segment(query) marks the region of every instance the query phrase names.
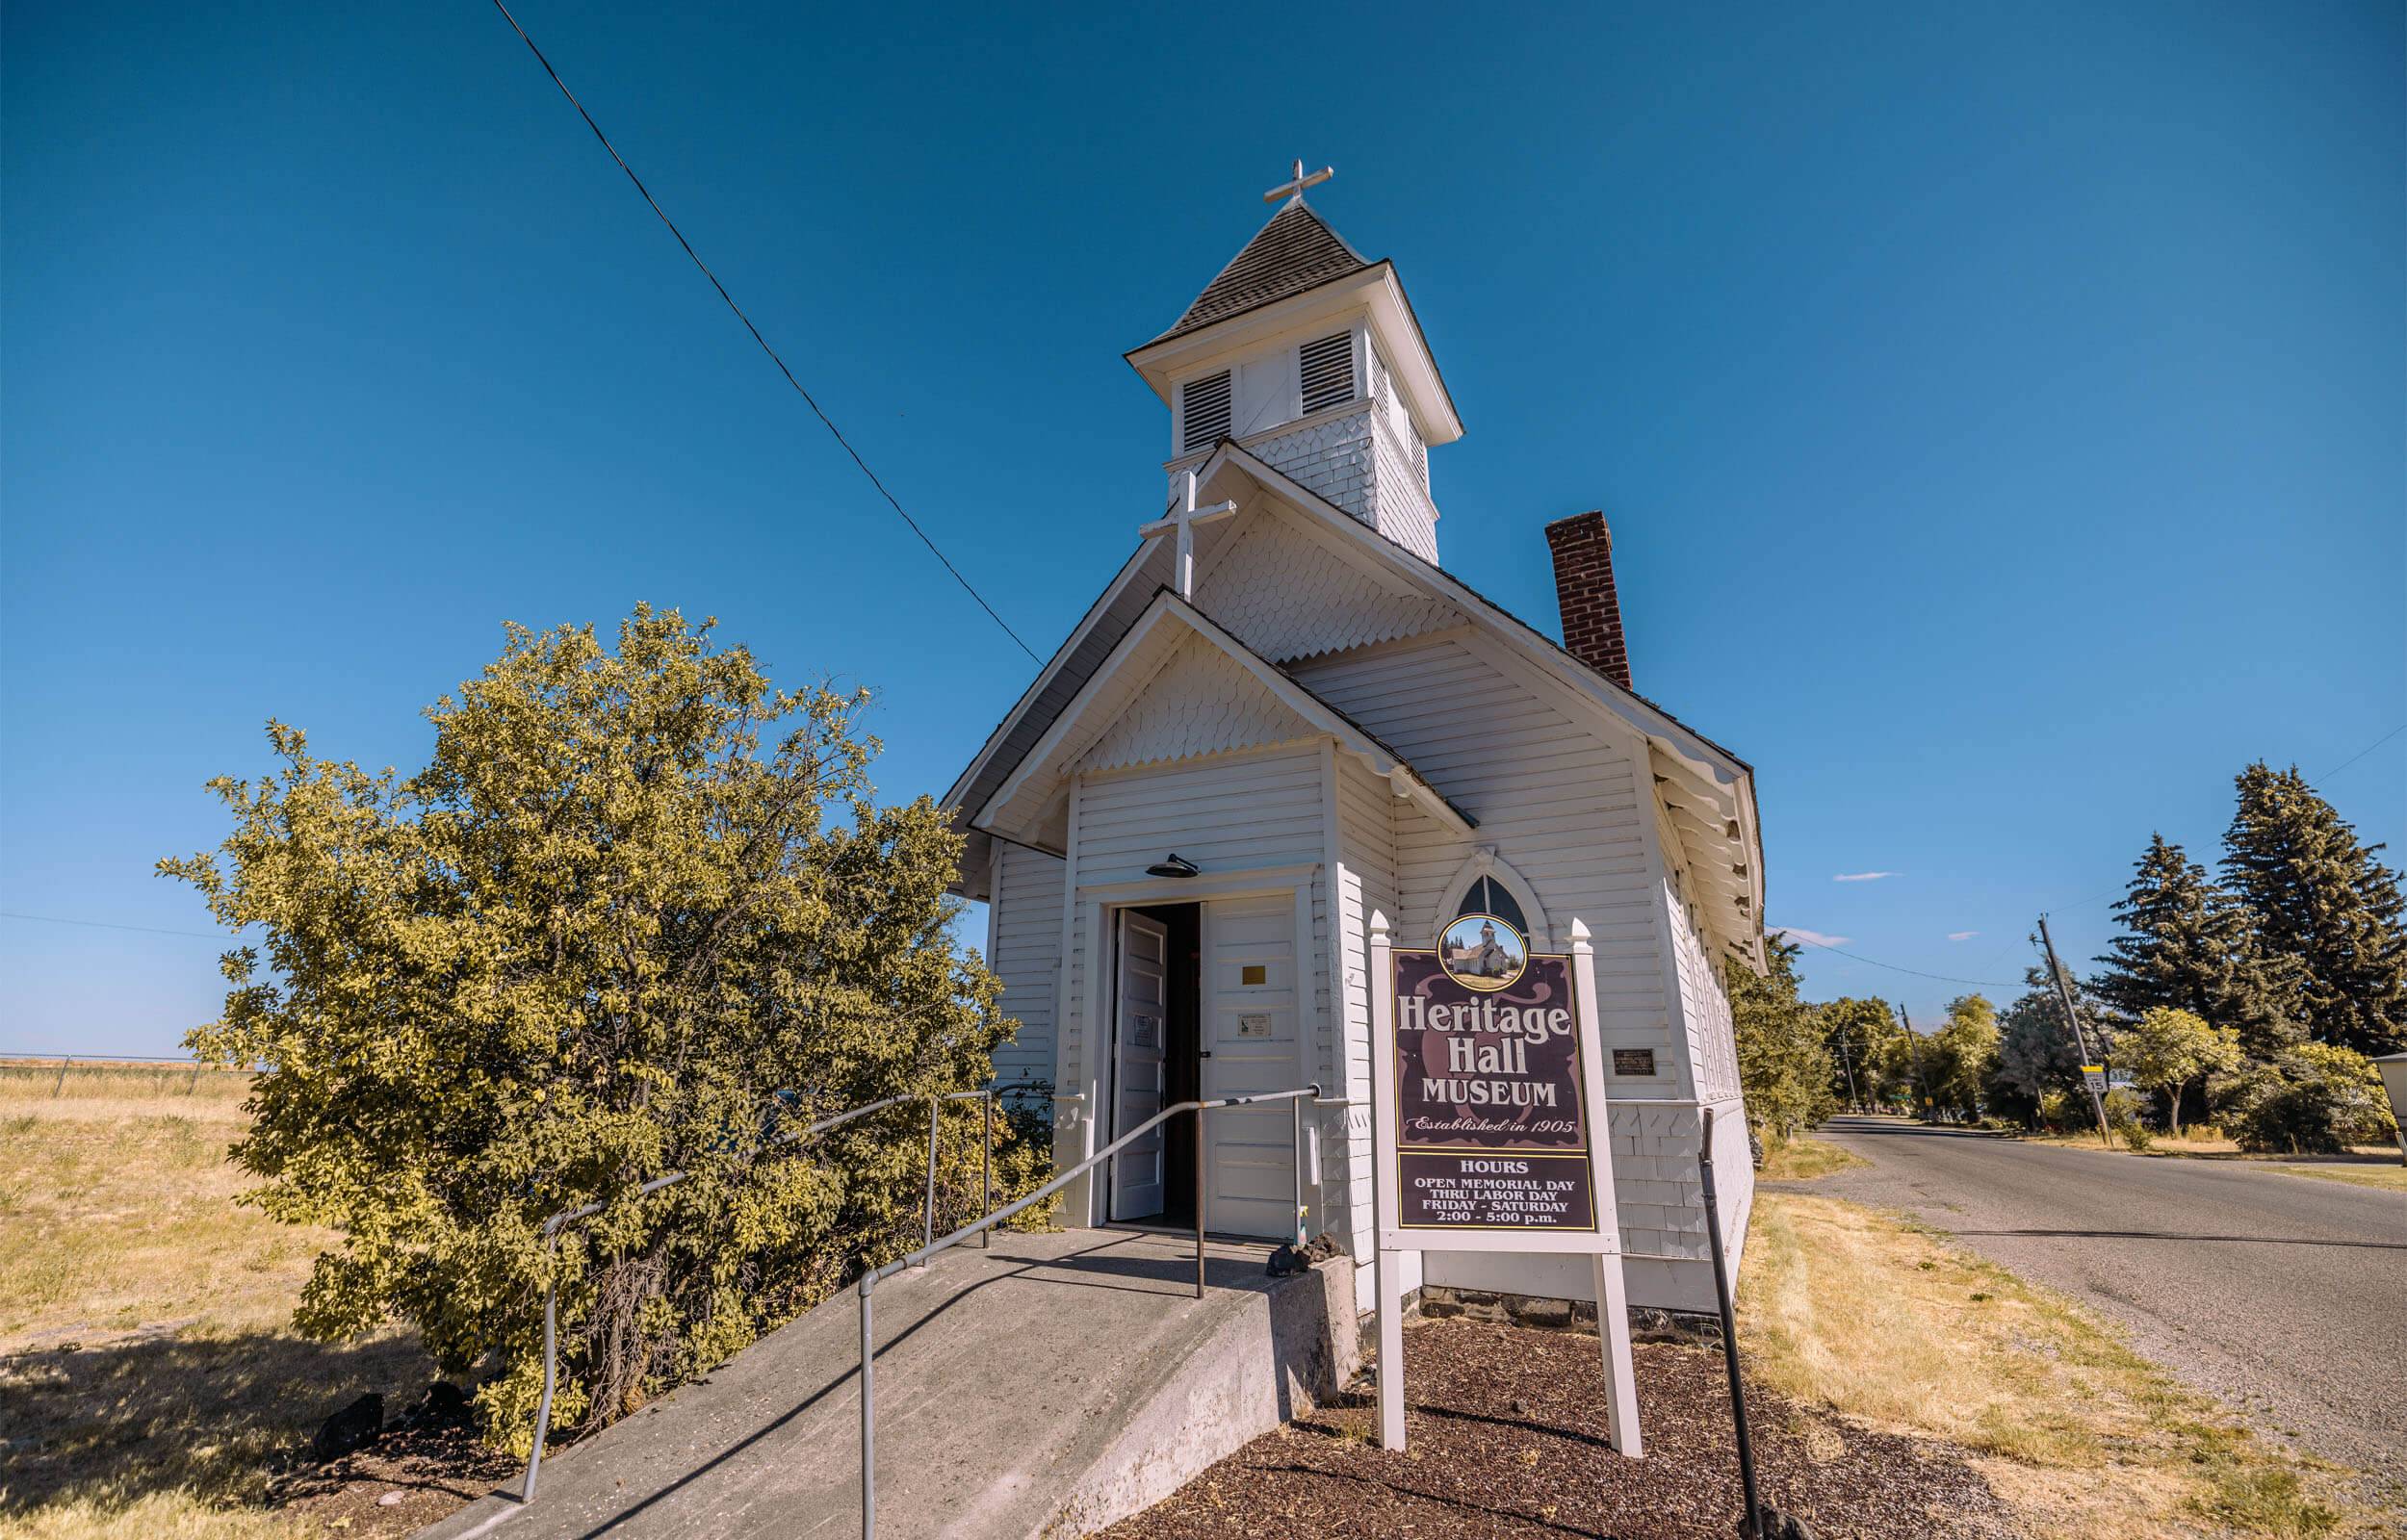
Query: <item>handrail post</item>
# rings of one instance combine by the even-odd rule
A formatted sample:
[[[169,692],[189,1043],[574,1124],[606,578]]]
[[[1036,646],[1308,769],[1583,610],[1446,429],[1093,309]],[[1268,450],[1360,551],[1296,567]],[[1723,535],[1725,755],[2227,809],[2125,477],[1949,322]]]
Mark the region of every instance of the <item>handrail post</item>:
[[[930,1118],[925,1196],[923,1211],[923,1246],[933,1244],[933,1215],[936,1193],[936,1170],[939,1122],[943,1102],[941,1096],[930,1097]]]
[[[996,1091],[991,1085],[981,1096],[983,1124],[982,1142],[982,1214],[993,1212],[993,1162],[995,1132],[994,1119]],[[982,1250],[992,1250],[992,1228],[982,1232]]]
[[[1204,1296],[1206,1192],[1205,1166],[1205,1107],[1199,1103],[1195,1113],[1195,1234],[1196,1297],[1200,1300]]]
[[[865,1270],[858,1286],[860,1335],[861,1420],[861,1508],[863,1540],[875,1540],[873,1325],[872,1295],[876,1274],[874,1269]]]
[[[520,1499],[522,1505],[532,1502],[554,1398],[556,1372],[556,1298],[558,1227],[555,1224],[546,1224],[547,1277],[544,1317],[542,1383],[530,1458]]]
[[[1291,1121],[1291,1151],[1294,1199],[1293,1214],[1294,1244],[1299,1249],[1307,1244],[1305,1210],[1303,1199],[1303,1171],[1302,1097],[1290,1098]]]

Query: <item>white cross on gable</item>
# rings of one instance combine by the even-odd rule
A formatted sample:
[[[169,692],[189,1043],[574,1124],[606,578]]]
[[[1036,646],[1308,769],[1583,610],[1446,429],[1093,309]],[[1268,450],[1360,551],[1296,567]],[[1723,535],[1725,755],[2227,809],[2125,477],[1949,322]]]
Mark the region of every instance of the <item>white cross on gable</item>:
[[[1300,197],[1305,190],[1331,179],[1333,175],[1333,167],[1326,167],[1307,175],[1305,170],[1305,163],[1299,158],[1293,164],[1293,175],[1289,182],[1265,192],[1262,199],[1266,202],[1275,202],[1286,197]]]
[[[1143,539],[1176,530],[1177,544],[1174,588],[1182,600],[1192,600],[1194,576],[1193,530],[1196,526],[1234,514],[1238,505],[1232,500],[1203,507],[1197,507],[1198,483],[1194,470],[1185,474],[1184,493],[1179,505],[1164,518],[1142,525],[1138,532]]]

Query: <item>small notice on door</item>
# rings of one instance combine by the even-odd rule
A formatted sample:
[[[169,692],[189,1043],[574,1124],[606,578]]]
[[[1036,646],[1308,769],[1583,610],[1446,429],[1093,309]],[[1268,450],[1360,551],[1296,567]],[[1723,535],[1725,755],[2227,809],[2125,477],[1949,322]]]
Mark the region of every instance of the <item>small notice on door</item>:
[[[1130,1045],[1135,1048],[1152,1049],[1160,1047],[1160,1016],[1147,1014],[1137,1014],[1133,1020]]]
[[[1611,1051],[1614,1073],[1618,1076],[1651,1076],[1656,1073],[1654,1052],[1649,1048],[1631,1049],[1618,1048]]]
[[[1267,1014],[1245,1014],[1238,1018],[1238,1037],[1242,1039],[1268,1039],[1272,1037],[1272,1016]]]

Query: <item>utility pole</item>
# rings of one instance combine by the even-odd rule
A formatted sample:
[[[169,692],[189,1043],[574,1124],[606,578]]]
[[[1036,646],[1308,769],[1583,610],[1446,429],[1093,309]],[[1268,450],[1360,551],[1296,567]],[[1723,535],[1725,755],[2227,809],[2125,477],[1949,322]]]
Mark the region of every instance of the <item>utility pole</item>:
[[[2092,1061],[2086,1038],[2082,1026],[2071,988],[2054,948],[2044,913],[2038,917],[2039,937],[2053,982],[2076,1040],[2081,1062],[2083,1082],[2092,1105],[2102,1141],[2110,1150],[2112,1142],[2099,1090],[2089,1071]]]
[[[1850,1111],[1853,1112],[1859,1104],[1856,1084],[1852,1073],[1851,1061],[1846,1031],[1843,1027],[1838,1038],[1849,1089]]]
[[[1922,1093],[1925,1105],[1923,1116],[1927,1119],[1936,1117],[1938,1111],[1924,1067],[1919,1040],[1910,1025],[1910,1018],[1902,1006],[1894,1007],[1901,1025],[1906,1036],[1916,1083]]]

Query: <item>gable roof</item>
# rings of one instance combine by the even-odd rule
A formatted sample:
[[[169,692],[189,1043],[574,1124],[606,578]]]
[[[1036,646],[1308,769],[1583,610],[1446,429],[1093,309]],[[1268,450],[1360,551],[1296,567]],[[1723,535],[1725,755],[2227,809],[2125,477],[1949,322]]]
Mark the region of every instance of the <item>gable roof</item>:
[[[1152,340],[1159,343],[1371,267],[1298,196],[1280,209],[1202,292],[1173,326]]]
[[[1145,611],[1022,758],[971,814],[971,827],[1027,843],[1042,808],[1053,800],[1052,788],[1123,721],[1126,701],[1141,694],[1188,639],[1196,639],[1233,665],[1265,706],[1287,713],[1307,732],[1333,736],[1342,751],[1355,755],[1458,834],[1468,835],[1478,825],[1415,770],[1400,754],[1343,711],[1255,653],[1173,591],[1157,589]]]
[[[1759,973],[1763,967],[1764,878],[1751,765],[1660,706],[1613,681],[1549,637],[1447,572],[1378,532],[1232,443],[1225,441],[1196,473],[1200,496],[1268,496],[1313,519],[1333,548],[1384,566],[1456,606],[1509,655],[1520,657],[1564,699],[1611,715],[1645,739],[1656,797],[1677,834],[1695,879],[1714,887],[1726,918],[1712,925]],[[1013,775],[1146,612],[1170,579],[1171,537],[1157,534],[1144,540],[945,795],[955,810],[954,828],[969,837],[962,891],[979,897],[991,838],[1028,843],[972,823],[1005,779]],[[1206,571],[1218,547],[1244,519],[1219,521],[1196,530],[1198,571]]]

